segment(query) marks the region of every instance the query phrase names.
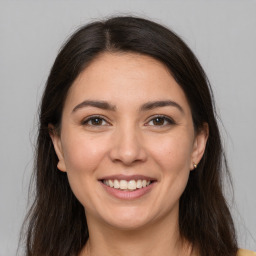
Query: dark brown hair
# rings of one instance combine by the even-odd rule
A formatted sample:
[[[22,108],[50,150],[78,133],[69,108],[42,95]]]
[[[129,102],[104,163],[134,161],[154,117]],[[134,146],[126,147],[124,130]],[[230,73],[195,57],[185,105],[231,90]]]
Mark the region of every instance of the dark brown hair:
[[[57,159],[49,133],[48,124],[53,124],[56,128],[60,129],[62,110],[69,89],[74,81],[83,69],[102,52],[132,52],[151,56],[164,64],[185,93],[191,108],[195,131],[199,131],[206,122],[209,127],[209,136],[204,155],[196,170],[191,172],[187,186],[180,199],[179,226],[182,237],[188,240],[199,250],[200,256],[235,256],[237,251],[236,237],[233,222],[226,202],[223,195],[222,186],[223,173],[228,176],[228,172],[222,147],[210,85],[204,72],[196,57],[181,39],[174,33],[168,29],[154,22],[140,18],[130,17],[115,17],[102,21],[94,22],[81,28],[73,34],[62,48],[57,57],[51,70],[42,99],[39,120],[39,129],[34,173],[35,183],[35,193],[34,202],[27,216],[26,235],[26,256],[66,256],[77,255],[85,244],[89,236],[83,207],[73,194],[70,188],[66,174],[57,170]]]

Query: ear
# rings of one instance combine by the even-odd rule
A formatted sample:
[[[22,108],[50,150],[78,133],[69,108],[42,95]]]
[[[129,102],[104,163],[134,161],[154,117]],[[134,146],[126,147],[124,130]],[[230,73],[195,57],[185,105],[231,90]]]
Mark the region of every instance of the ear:
[[[209,134],[209,128],[208,123],[204,123],[203,126],[198,132],[195,137],[193,148],[193,151],[191,157],[190,170],[196,169],[195,168],[194,164],[198,165],[198,164],[203,156],[203,155],[205,151],[206,145]]]
[[[57,165],[57,168],[61,171],[66,172],[66,167],[65,163],[64,158],[62,147],[61,139],[59,134],[57,132],[55,127],[51,124],[48,125],[49,133],[49,134],[51,138],[55,151],[59,161]]]

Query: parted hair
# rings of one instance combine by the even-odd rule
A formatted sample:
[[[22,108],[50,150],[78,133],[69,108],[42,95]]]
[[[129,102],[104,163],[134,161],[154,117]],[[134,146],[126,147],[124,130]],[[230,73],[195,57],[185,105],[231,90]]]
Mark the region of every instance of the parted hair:
[[[127,16],[121,16],[98,21],[86,25],[78,29],[61,48],[52,67],[47,80],[40,107],[38,134],[36,147],[32,189],[34,194],[33,201],[23,226],[26,256],[77,256],[88,239],[89,235],[84,208],[74,195],[70,187],[66,173],[57,170],[58,160],[49,133],[49,124],[53,125],[57,131],[61,132],[61,120],[63,107],[69,90],[77,76],[100,54],[106,52],[128,52],[151,56],[164,64],[184,92],[190,105],[195,132],[199,132],[207,122],[209,129],[209,135],[204,155],[196,170],[190,173],[188,183],[180,199],[179,214],[179,227],[181,236],[190,242],[198,249],[200,256],[235,256],[237,252],[236,235],[232,218],[227,203],[223,194],[223,178],[229,175],[221,140],[211,87],[206,75],[196,57],[184,42],[171,30],[154,22],[142,18]]]

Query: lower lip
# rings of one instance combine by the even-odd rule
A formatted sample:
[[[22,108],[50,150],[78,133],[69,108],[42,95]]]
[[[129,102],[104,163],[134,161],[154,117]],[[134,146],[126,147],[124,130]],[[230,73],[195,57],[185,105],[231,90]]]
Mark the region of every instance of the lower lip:
[[[151,183],[151,184],[146,187],[139,189],[137,189],[133,191],[125,191],[113,188],[108,186],[101,182],[100,182],[106,191],[113,196],[119,199],[127,200],[131,200],[139,198],[145,195],[151,191],[153,187],[156,182]]]

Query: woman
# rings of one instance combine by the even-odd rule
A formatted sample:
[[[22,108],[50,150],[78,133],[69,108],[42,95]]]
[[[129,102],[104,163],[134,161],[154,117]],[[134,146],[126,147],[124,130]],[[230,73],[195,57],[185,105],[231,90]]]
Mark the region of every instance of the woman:
[[[27,247],[26,255],[78,256],[99,255],[139,255],[216,256],[255,255],[251,252],[238,250],[233,222],[222,192],[222,173],[228,174],[215,114],[210,85],[202,68],[194,55],[181,39],[172,32],[160,25],[144,19],[129,17],[115,17],[102,22],[94,22],[78,30],[65,44],[58,55],[53,66],[42,98],[35,170],[36,186],[35,200],[28,216]]]

